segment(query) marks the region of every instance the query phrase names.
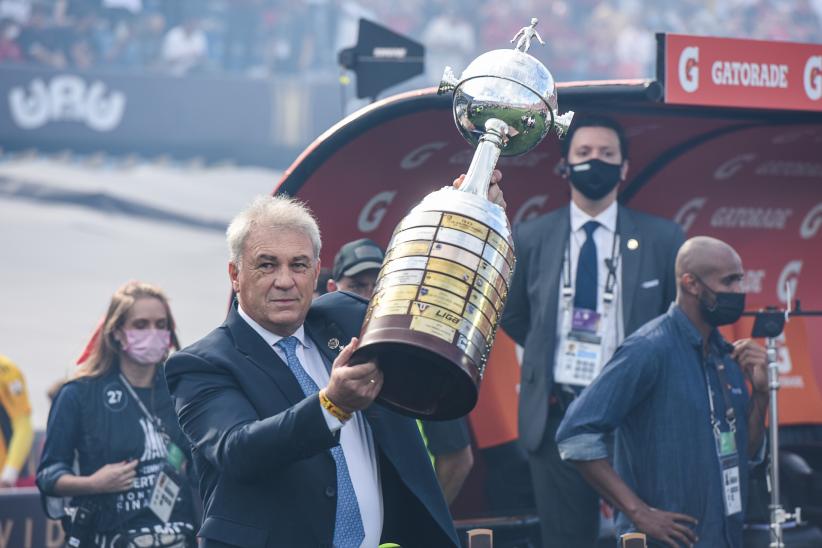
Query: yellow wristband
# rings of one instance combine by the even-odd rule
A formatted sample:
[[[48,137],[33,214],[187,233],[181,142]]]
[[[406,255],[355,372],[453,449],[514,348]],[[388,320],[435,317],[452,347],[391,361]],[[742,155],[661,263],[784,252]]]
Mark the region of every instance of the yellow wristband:
[[[321,405],[333,416],[342,422],[345,422],[351,419],[351,414],[346,412],[335,404],[327,397],[325,389],[324,389],[319,392],[319,397]]]

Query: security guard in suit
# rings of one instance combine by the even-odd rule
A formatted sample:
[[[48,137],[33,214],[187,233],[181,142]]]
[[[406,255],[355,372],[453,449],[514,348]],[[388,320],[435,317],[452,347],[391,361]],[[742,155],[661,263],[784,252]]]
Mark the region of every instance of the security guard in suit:
[[[571,201],[568,205],[513,227],[517,264],[501,325],[514,341],[524,348],[519,406],[519,439],[528,453],[544,546],[594,547],[599,532],[599,497],[573,467],[560,459],[554,437],[568,404],[593,380],[627,334],[666,311],[675,296],[674,258],[685,236],[677,224],[623,207],[616,202],[619,185],[628,174],[628,143],[621,125],[610,118],[577,116],[562,144],[561,173],[570,181]]]

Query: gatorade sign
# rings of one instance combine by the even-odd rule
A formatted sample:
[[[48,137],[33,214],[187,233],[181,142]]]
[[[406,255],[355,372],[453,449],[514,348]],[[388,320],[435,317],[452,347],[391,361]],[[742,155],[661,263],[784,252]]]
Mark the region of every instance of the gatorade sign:
[[[672,34],[657,35],[664,52],[664,67],[660,80],[665,83],[665,103],[690,105],[822,111],[822,44],[810,44],[702,37]]]

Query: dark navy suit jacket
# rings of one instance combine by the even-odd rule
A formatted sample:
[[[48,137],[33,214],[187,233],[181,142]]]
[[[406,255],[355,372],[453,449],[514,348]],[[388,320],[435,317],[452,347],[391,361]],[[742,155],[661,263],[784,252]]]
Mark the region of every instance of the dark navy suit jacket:
[[[316,394],[305,398],[295,377],[275,352],[239,315],[234,303],[224,324],[196,343],[174,354],[166,363],[166,375],[181,427],[191,442],[193,458],[200,477],[200,492],[204,502],[204,522],[199,534],[207,547],[233,546],[250,547],[331,547],[336,509],[336,471],[330,448],[339,443],[339,435],[330,434]],[[393,413],[376,404],[363,412],[373,434],[379,466],[384,510],[383,542],[396,542],[405,548],[459,546],[453,525],[415,421]],[[328,342],[335,338],[343,345],[359,333],[368,302],[349,293],[333,292],[314,301],[304,326],[329,364],[340,350]]]

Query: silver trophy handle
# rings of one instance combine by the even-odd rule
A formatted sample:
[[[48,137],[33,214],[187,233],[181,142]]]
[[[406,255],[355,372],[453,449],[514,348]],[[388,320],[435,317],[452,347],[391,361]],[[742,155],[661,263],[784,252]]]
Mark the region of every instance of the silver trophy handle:
[[[501,120],[492,118],[485,122],[485,131],[473,156],[464,181],[459,190],[482,197],[487,198],[491,177],[501,152],[508,140],[508,125]]]

